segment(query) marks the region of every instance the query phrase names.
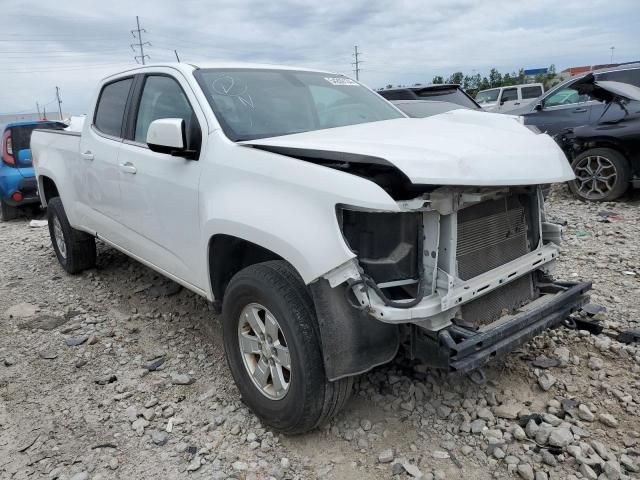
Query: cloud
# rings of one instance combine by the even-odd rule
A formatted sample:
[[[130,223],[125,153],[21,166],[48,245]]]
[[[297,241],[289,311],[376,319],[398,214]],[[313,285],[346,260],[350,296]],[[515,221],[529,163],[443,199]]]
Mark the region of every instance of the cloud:
[[[45,104],[55,99],[55,86],[61,87],[64,111],[79,113],[89,110],[92,94],[100,78],[135,64],[129,44],[135,41],[130,32],[138,14],[147,33],[143,37],[153,45],[145,50],[155,62],[173,61],[175,48],[184,62],[227,60],[286,64],[313,67],[351,74],[353,46],[357,44],[363,53],[362,80],[371,86],[429,81],[436,74],[447,75],[456,70],[485,73],[493,66],[504,72],[553,64],[560,69],[573,65],[609,62],[611,45],[615,45],[615,60],[634,61],[640,54],[637,26],[640,22],[640,11],[635,0],[603,1],[565,0],[561,2],[546,0],[530,2],[463,0],[398,1],[366,0],[327,0],[320,2],[285,0],[276,2],[225,0],[213,2],[196,0],[177,2],[112,0],[108,2],[70,0],[51,4],[28,0],[5,5],[3,12],[4,24],[0,38],[0,113],[35,109],[35,101]]]

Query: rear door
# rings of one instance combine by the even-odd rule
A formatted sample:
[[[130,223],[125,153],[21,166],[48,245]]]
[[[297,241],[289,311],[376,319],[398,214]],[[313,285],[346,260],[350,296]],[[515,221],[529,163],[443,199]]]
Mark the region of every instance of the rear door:
[[[532,102],[536,99],[542,96],[543,90],[540,85],[533,85],[531,86],[524,86],[520,88],[520,95],[521,99],[520,104],[521,106],[526,105]]]
[[[203,266],[201,256],[198,188],[201,169],[201,161],[151,151],[146,145],[147,131],[152,121],[163,118],[183,118],[190,148],[201,152],[202,125],[207,125],[193,92],[185,79],[171,69],[166,69],[167,74],[154,73],[141,76],[132,105],[127,134],[120,153],[118,175],[122,198],[122,223],[127,233],[126,244],[121,245],[135,255],[197,287]]]
[[[84,129],[81,136],[78,171],[72,173],[79,199],[78,211],[83,213],[83,222],[87,228],[98,233],[106,239],[119,244],[122,240],[119,225],[122,218],[120,193],[118,160],[124,132],[124,122],[128,99],[132,89],[134,77],[130,76],[112,81],[103,86],[99,95],[93,118],[89,127]]]

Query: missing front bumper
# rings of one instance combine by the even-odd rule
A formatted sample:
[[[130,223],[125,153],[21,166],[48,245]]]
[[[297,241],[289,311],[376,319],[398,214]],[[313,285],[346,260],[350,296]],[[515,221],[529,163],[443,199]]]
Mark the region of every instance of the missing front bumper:
[[[589,300],[585,293],[591,289],[591,283],[574,283],[554,282],[543,287],[544,296],[533,303],[518,314],[498,320],[482,329],[474,331],[457,325],[452,325],[434,333],[413,325],[411,332],[411,357],[420,360],[430,366],[453,372],[464,373],[480,367],[493,358],[513,350],[546,329],[554,327],[562,323],[568,315],[577,310]]]

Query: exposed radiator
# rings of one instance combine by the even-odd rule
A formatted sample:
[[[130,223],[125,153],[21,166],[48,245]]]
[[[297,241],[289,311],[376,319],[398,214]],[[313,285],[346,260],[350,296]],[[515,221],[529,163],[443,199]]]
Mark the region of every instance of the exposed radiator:
[[[458,277],[467,280],[523,256],[531,250],[528,234],[529,210],[520,197],[511,196],[504,199],[485,202],[469,207],[458,212],[458,230],[457,247]],[[462,315],[464,320],[477,326],[493,322],[505,314],[510,313],[530,301],[534,295],[532,275],[529,274],[462,306]]]
[[[458,226],[457,249],[458,273],[459,278],[467,280],[522,256],[530,251],[529,247],[527,225],[527,216],[525,207],[515,195],[507,198],[480,203],[462,210],[458,212]]]
[[[532,274],[528,274],[473,301],[463,305],[461,309],[462,317],[465,321],[479,327],[493,322],[506,314],[510,314],[530,301],[534,298],[534,291],[532,278]]]

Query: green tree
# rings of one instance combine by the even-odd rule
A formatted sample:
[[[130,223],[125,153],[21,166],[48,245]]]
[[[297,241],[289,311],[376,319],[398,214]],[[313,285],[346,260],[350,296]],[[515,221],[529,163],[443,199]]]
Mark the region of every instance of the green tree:
[[[451,84],[461,84],[463,83],[464,75],[462,72],[456,72],[454,73],[448,77],[446,83]]]
[[[443,84],[444,82],[444,80],[442,76],[436,75],[438,76],[434,76],[432,80],[432,84]]]
[[[502,74],[501,74],[494,68],[490,69],[489,78],[490,86],[493,87],[500,87],[502,84]]]

